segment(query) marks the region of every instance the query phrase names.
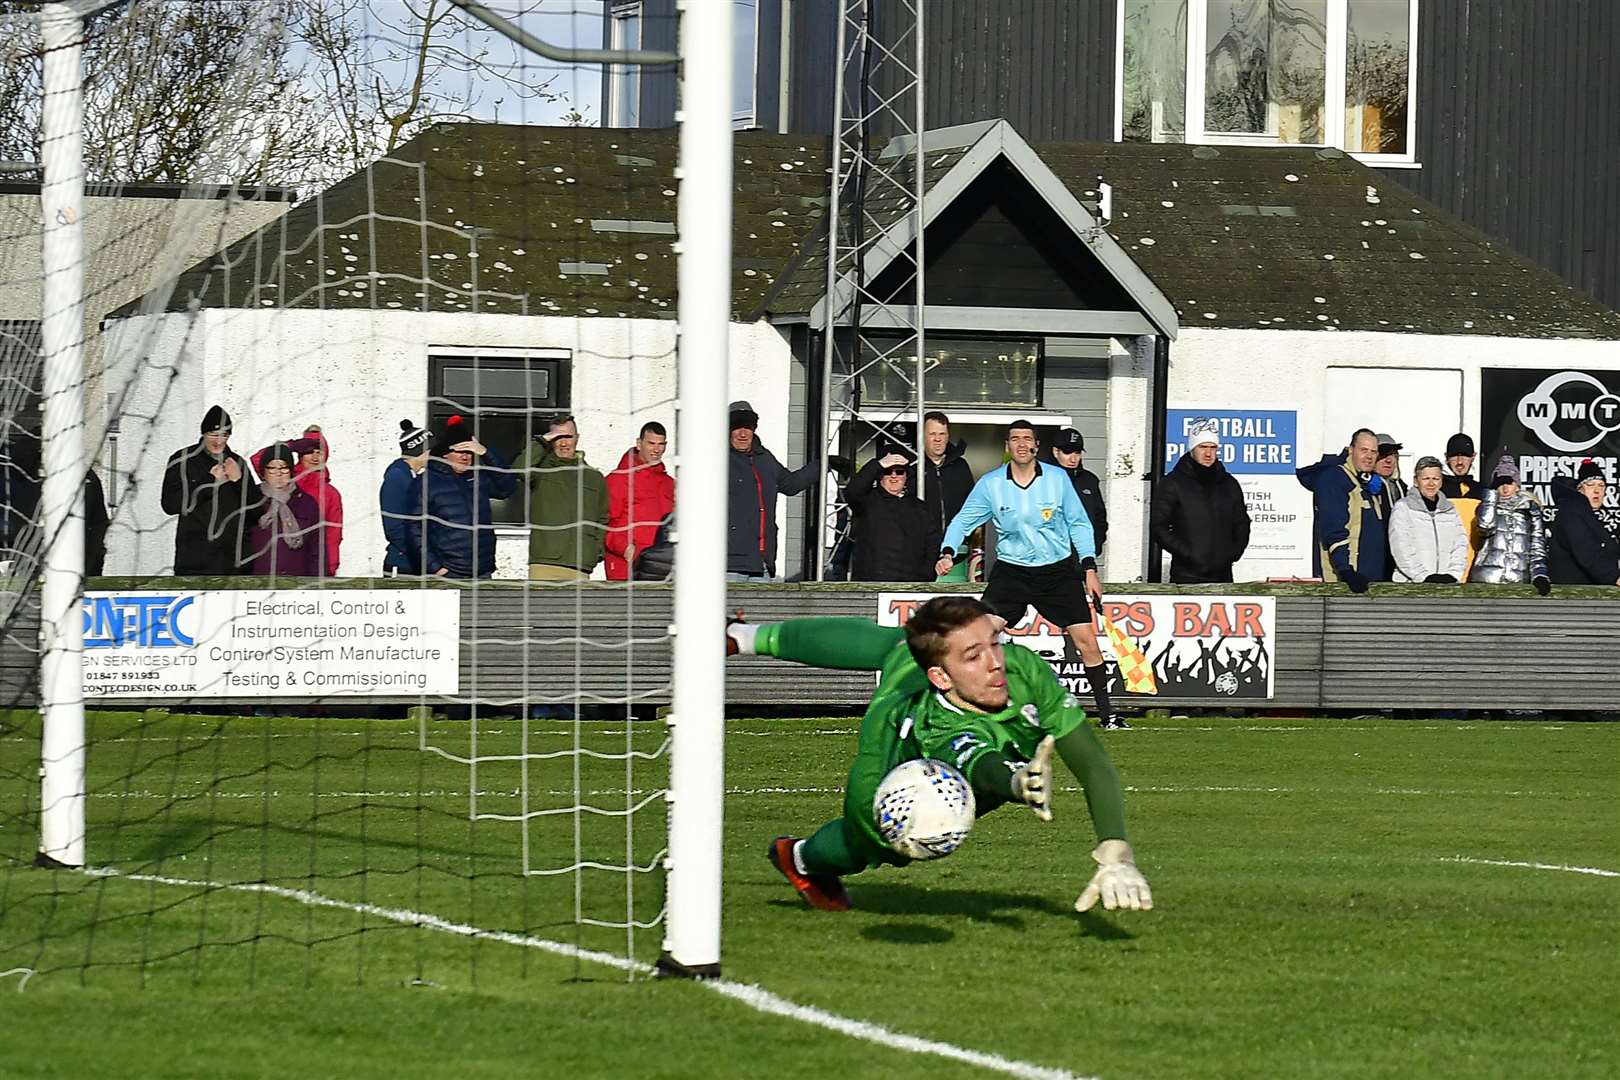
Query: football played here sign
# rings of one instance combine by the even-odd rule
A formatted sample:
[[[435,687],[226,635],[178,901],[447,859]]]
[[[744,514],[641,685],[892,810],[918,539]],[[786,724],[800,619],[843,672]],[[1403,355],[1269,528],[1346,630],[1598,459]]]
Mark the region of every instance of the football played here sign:
[[[1161,697],[1200,700],[1213,704],[1270,699],[1273,695],[1275,656],[1275,598],[1260,596],[1215,596],[1160,594],[1121,594],[1104,597],[1103,610],[1125,635],[1143,649],[1152,667]],[[1059,681],[1074,694],[1091,692],[1074,643],[1056,626],[1030,610],[1008,632],[1012,640],[1035,651],[1048,661]],[[902,626],[916,609],[936,593],[881,593],[878,599],[877,622],[889,626]],[[1110,692],[1133,701],[1152,702],[1151,696],[1126,693],[1118,674],[1117,660],[1107,634],[1098,630],[1098,640],[1109,675]]]
[[[160,699],[394,696],[420,694],[455,694],[459,683],[460,613],[458,593],[442,590],[287,590],[195,591],[167,590],[90,591],[83,598],[83,685],[86,698]]]

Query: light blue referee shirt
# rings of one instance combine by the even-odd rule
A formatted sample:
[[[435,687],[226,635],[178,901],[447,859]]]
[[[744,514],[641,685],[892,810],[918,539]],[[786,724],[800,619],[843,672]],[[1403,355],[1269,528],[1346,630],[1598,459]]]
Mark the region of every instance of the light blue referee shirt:
[[[960,553],[967,534],[992,519],[996,528],[996,551],[997,559],[1021,566],[1045,566],[1066,560],[1072,549],[1082,561],[1096,556],[1093,527],[1069,477],[1060,469],[1045,469],[1036,461],[1034,478],[1026,489],[1013,482],[1010,462],[1004,468],[982,475],[946,531],[942,548]]]

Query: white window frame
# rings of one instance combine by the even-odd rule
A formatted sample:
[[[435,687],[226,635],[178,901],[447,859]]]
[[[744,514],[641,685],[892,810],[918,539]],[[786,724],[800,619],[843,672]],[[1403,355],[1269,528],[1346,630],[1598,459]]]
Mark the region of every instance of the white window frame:
[[[1348,0],[1327,0],[1324,129],[1334,136],[1330,143],[1284,144],[1274,135],[1209,132],[1204,129],[1205,77],[1207,58],[1207,4],[1202,0],[1187,0],[1185,138],[1187,144],[1329,146],[1343,150],[1346,103],[1346,51],[1348,40]],[[1372,166],[1394,168],[1422,168],[1416,157],[1418,87],[1417,83],[1419,0],[1409,0],[1407,152],[1397,154],[1345,151],[1358,160]],[[1117,0],[1116,19],[1114,141],[1124,141],[1123,124],[1125,15],[1126,0]]]
[[[753,46],[750,51],[751,65],[748,75],[751,92],[750,96],[751,108],[746,111],[733,111],[732,125],[735,130],[746,130],[755,127],[758,111],[758,58],[761,45],[759,32],[760,26],[760,7],[764,0],[754,0],[748,7],[752,8],[754,25]],[[734,2],[734,15],[738,15],[744,10],[745,5]],[[739,73],[733,72],[733,94],[735,91],[736,81]]]
[[[617,128],[635,128],[640,126],[641,99],[641,68],[636,65],[608,65],[606,72],[608,83],[608,102],[606,126]],[[609,36],[609,47],[613,49],[641,48],[645,33],[644,7],[641,0],[615,0],[610,9]],[[634,45],[628,44],[628,24],[632,19],[636,21],[638,31]]]

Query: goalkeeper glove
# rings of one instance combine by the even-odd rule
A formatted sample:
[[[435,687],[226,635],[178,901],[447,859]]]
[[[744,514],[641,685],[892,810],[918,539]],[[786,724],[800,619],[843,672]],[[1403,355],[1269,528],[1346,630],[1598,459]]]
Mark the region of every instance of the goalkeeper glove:
[[[1014,771],[1011,784],[1014,796],[1032,809],[1038,818],[1043,822],[1051,820],[1052,760],[1055,744],[1053,736],[1046,736],[1038,746],[1032,759]]]
[[[1153,905],[1151,891],[1147,882],[1134,863],[1132,849],[1125,840],[1103,840],[1091,853],[1099,868],[1076,901],[1075,909],[1080,912],[1088,911],[1100,898],[1105,909],[1151,910]]]

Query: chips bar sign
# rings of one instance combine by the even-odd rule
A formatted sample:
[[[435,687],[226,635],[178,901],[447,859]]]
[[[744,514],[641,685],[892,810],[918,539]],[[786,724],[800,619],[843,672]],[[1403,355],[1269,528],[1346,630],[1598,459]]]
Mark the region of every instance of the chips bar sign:
[[[1172,594],[1122,595],[1104,597],[1103,612],[1147,654],[1162,698],[1216,702],[1271,699],[1274,687],[1275,599],[1271,597],[1180,596]],[[1008,632],[1012,640],[1033,650],[1048,661],[1059,681],[1072,693],[1090,693],[1078,652],[1061,628],[1030,611]],[[878,623],[888,626],[903,626],[912,613],[936,593],[881,593],[878,599]],[[1097,636],[1110,677],[1110,691],[1133,701],[1152,702],[1153,697],[1126,693],[1118,673],[1118,662],[1107,634],[1099,631]]]
[[[83,601],[83,685],[85,698],[136,698],[140,699],[398,696],[456,693],[459,680],[460,616],[459,595],[448,590],[168,591],[86,592]]]

